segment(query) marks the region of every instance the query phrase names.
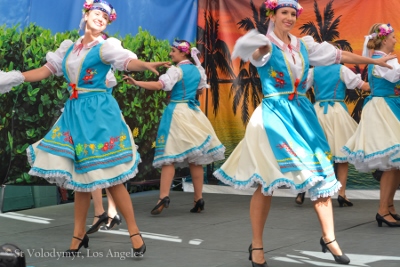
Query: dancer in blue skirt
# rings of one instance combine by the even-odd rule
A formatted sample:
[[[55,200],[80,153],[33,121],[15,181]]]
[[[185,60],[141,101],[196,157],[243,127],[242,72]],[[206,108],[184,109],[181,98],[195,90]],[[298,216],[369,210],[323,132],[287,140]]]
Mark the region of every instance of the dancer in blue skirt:
[[[237,146],[225,163],[214,174],[218,179],[237,188],[248,188],[254,185],[257,186],[250,203],[250,215],[253,233],[252,241],[249,250],[249,258],[254,266],[267,266],[263,251],[263,231],[270,208],[273,191],[283,185],[291,187],[295,193],[308,191],[322,228],[321,246],[324,252],[330,251],[337,263],[347,264],[351,261],[341,250],[335,238],[331,196],[340,189],[340,184],[336,179],[332,163],[332,157],[329,146],[315,113],[313,106],[306,96],[308,70],[310,65],[330,65],[336,63],[370,63],[387,66],[386,61],[394,56],[377,59],[363,57],[344,51],[339,50],[327,43],[316,43],[310,35],[299,39],[290,33],[302,9],[296,0],[266,0],[266,8],[270,19],[268,32],[266,36],[252,30],[236,42],[232,56],[239,56],[246,61],[250,60],[257,68],[261,81],[264,98],[260,106],[255,109],[247,126],[244,138]]]
[[[112,90],[106,84],[106,77],[112,65],[119,70],[139,71],[150,70],[158,74],[156,68],[165,65],[165,62],[145,62],[138,60],[135,54],[123,48],[118,40],[114,38],[103,39],[102,34],[108,24],[116,19],[116,12],[112,5],[102,0],[87,0],[83,7],[83,14],[81,25],[84,35],[75,42],[64,40],[56,51],[47,53],[47,63],[40,68],[22,73],[18,71],[0,72],[0,91],[6,92],[23,82],[36,82],[53,75],[59,76],[64,75],[70,94],[70,98],[65,104],[63,113],[45,137],[36,143],[27,148],[27,152],[31,166],[30,175],[43,177],[48,181],[64,188],[75,190],[75,202],[74,231],[70,248],[64,255],[76,255],[82,246],[87,247],[89,239],[86,233],[86,218],[90,203],[91,191],[101,188],[108,188],[115,202],[117,207],[124,217],[127,224],[135,256],[143,256],[146,248],[135,220],[131,199],[123,183],[136,175],[140,158],[133,140],[130,129],[124,120],[117,102],[111,94]]]
[[[164,208],[168,208],[170,201],[169,194],[175,171],[175,166],[185,166],[189,165],[194,189],[194,207],[189,211],[195,214],[204,210],[205,201],[202,196],[202,191],[204,176],[203,166],[224,158],[225,147],[220,142],[211,124],[205,114],[200,110],[196,95],[198,91],[210,87],[206,82],[206,74],[197,57],[198,50],[190,47],[190,43],[184,40],[175,40],[172,45],[170,54],[172,62],[177,65],[169,68],[166,74],[160,76],[159,81],[151,82],[137,81],[127,75],[123,78],[129,83],[150,90],[158,90],[171,91],[171,99],[163,114],[159,127],[156,142],[156,148],[153,166],[161,168],[160,194],[157,205],[152,209],[151,214],[156,215],[160,214]]]

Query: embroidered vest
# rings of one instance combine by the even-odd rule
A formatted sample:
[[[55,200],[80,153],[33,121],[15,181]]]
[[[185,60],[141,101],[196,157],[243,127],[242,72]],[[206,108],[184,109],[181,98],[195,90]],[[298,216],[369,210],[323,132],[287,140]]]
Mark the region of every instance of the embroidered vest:
[[[371,95],[372,97],[376,96],[381,97],[393,97],[400,96],[400,81],[395,83],[393,83],[383,78],[375,76],[373,72],[375,65],[368,65],[368,75],[369,83],[371,90]],[[380,58],[383,56],[381,55],[376,55],[376,54],[371,57],[374,59]]]
[[[296,82],[290,70],[289,64],[285,55],[283,51],[279,47],[272,43],[271,46],[271,52],[272,54],[269,61],[265,65],[261,67],[257,67],[261,82],[262,82],[262,91],[265,96],[269,96],[289,94],[295,93],[295,84]],[[304,43],[300,39],[300,56],[302,59],[303,68],[303,72],[298,82],[297,90],[298,94],[305,95],[306,91],[306,86],[308,74],[309,67],[309,63],[308,54]]]
[[[341,70],[342,64],[333,64],[335,65],[323,66],[319,66],[314,68],[314,87],[315,97],[316,101],[325,100],[344,100],[345,96],[346,84],[342,81],[341,74]]]
[[[82,60],[79,73],[77,80],[73,80],[69,77],[68,66],[68,59],[73,50],[74,44],[68,49],[63,61],[62,66],[63,72],[66,79],[69,85],[68,89],[71,94],[74,86],[79,91],[95,91],[110,92],[113,90],[107,87],[106,82],[106,76],[108,72],[111,68],[111,65],[103,62],[100,56],[101,52],[101,47],[104,42],[101,42],[90,49],[86,54]]]

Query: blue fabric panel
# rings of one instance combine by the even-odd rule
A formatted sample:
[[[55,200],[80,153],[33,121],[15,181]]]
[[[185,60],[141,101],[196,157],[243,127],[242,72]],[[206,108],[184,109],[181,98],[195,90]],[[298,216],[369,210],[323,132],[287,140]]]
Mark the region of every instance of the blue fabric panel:
[[[166,39],[172,42],[176,38],[185,39],[192,42],[196,39],[197,25],[198,0],[175,0],[171,1],[161,0],[110,0],[109,2],[113,5],[117,13],[117,20],[107,27],[107,31],[111,36],[117,33],[121,36],[128,34],[135,35],[138,31],[139,26],[148,31],[159,39]],[[55,0],[14,0],[12,1],[0,0],[0,25],[6,24],[9,27],[19,24],[23,27],[27,26],[32,22],[39,26],[49,29],[54,33],[77,29],[82,15],[83,0],[53,1]]]

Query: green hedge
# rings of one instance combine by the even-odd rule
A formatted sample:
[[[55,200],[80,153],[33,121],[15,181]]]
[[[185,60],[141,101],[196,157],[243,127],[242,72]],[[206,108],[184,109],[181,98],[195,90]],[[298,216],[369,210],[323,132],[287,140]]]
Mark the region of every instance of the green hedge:
[[[60,115],[60,111],[68,97],[67,86],[63,77],[52,76],[47,79],[36,83],[24,83],[6,94],[0,96],[0,183],[5,182],[12,184],[37,184],[46,183],[43,179],[36,177],[30,177],[27,173],[29,169],[25,149],[31,144],[37,141],[45,135]],[[135,89],[121,81],[123,73],[117,71],[115,75],[119,84],[114,88],[114,95],[118,102],[128,124],[132,130],[142,158],[142,162],[139,166],[138,180],[159,179],[159,172],[152,167],[154,151],[153,147],[160,118],[167,101],[166,93],[162,91],[153,92],[142,89]],[[45,57],[47,52],[56,50],[64,39],[76,40],[79,36],[77,31],[71,31],[53,34],[49,31],[32,24],[21,30],[16,26],[12,28],[0,27],[0,69],[4,71],[15,70],[25,71],[40,67],[46,63]],[[140,59],[147,61],[168,61],[170,48],[168,40],[162,41],[158,40],[148,32],[139,29],[139,33],[134,36],[128,35],[121,39],[126,48],[136,53]],[[157,80],[156,75],[147,71],[140,73],[135,73],[135,78],[139,80]]]

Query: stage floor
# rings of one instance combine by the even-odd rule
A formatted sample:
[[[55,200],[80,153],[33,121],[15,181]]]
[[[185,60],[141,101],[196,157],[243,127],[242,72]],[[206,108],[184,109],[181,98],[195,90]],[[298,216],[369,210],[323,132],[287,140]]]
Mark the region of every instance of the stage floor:
[[[251,266],[247,250],[251,240],[251,231],[249,217],[249,203],[251,196],[247,195],[213,194],[204,194],[205,211],[195,215],[189,212],[193,205],[193,193],[171,191],[171,206],[158,216],[152,216],[150,212],[158,198],[158,190],[131,194],[137,221],[147,246],[147,251],[143,259],[135,259],[131,257],[131,246],[125,222],[111,231],[100,231],[89,236],[90,240],[88,250],[81,248],[82,254],[80,258],[59,258],[57,253],[68,249],[73,229],[73,203],[0,214],[0,244],[11,243],[18,245],[25,253],[27,266],[42,267],[60,267],[83,266],[87,267],[116,266],[154,267],[158,266],[185,267],[236,267]],[[319,243],[321,232],[311,201],[307,198],[302,206],[295,204],[294,197],[274,197],[264,234],[264,251],[269,267],[334,266],[338,266],[331,255],[322,253]],[[375,200],[353,200],[354,207],[340,208],[334,198],[334,208],[336,237],[345,253],[351,258],[350,266],[392,267],[400,265],[400,228],[378,227],[375,218],[379,201]],[[93,211],[91,207],[87,221],[88,225],[92,223]],[[395,204],[400,214],[400,202],[396,200]],[[107,207],[106,197],[103,201]]]

